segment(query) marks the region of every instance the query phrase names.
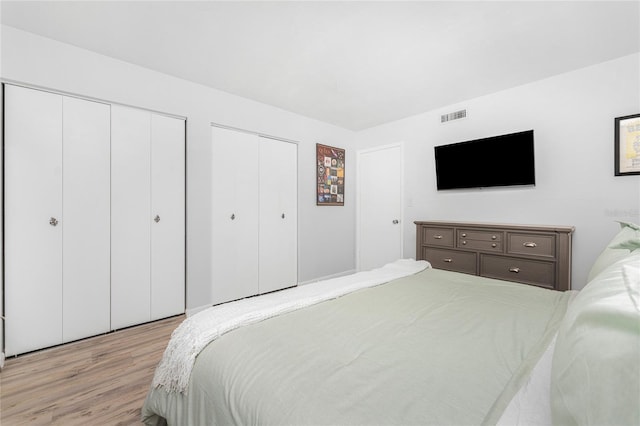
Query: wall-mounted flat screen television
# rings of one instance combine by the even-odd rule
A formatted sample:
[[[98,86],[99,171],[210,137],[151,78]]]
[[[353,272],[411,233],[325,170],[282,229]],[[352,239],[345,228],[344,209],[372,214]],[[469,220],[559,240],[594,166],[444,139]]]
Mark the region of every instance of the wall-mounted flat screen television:
[[[522,185],[535,185],[534,136],[533,130],[438,146],[434,147],[437,183],[437,190]]]

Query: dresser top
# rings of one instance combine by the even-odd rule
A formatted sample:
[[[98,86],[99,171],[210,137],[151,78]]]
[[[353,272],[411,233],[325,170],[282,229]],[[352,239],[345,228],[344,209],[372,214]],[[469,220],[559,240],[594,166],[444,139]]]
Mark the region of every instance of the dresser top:
[[[415,225],[426,225],[448,227],[484,228],[511,230],[536,231],[572,233],[576,228],[572,226],[554,225],[517,224],[491,223],[448,221],[415,221]]]

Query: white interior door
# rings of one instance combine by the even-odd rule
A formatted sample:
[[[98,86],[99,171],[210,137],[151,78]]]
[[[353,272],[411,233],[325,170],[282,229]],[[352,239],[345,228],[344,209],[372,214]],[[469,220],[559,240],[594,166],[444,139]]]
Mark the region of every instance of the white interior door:
[[[258,294],[258,233],[259,213],[258,136],[251,134],[212,126],[212,163],[213,167],[212,198],[212,249],[213,256],[211,260],[212,276],[212,299],[215,304]]]
[[[110,323],[110,105],[67,97],[63,97],[63,219],[63,338],[65,342],[109,331]]]
[[[144,322],[150,320],[150,229],[152,221],[150,203],[150,179],[151,173],[150,150],[150,112],[112,105],[111,179],[111,328],[116,329]]]
[[[40,91],[5,85],[4,147],[5,151],[5,276],[6,355],[12,355],[62,343],[62,229],[65,223],[62,213],[62,96]]]
[[[260,138],[260,213],[259,236],[259,291],[263,293],[297,285],[297,144],[266,138]]]
[[[153,219],[151,226],[151,320],[184,313],[185,305],[185,179],[185,120],[154,114],[151,118],[151,215]]]
[[[402,196],[403,189],[402,146],[398,144],[358,152],[357,176],[358,220],[358,270],[367,270],[378,267],[402,257]]]

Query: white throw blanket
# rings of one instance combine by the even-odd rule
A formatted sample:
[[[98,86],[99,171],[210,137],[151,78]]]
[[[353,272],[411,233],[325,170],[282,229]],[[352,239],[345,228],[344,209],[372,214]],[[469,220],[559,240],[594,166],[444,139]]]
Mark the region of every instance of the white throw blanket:
[[[345,295],[358,290],[382,284],[406,276],[412,275],[430,267],[429,262],[410,259],[402,259],[377,269],[319,282],[269,294],[211,307],[188,318],[172,333],[172,337],[156,370],[153,382],[154,387],[162,387],[169,391],[185,393],[196,357],[205,346],[222,335],[237,328]]]

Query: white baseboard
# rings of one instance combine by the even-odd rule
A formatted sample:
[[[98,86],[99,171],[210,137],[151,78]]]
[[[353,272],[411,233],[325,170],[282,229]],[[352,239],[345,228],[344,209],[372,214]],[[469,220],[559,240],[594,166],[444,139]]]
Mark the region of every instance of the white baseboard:
[[[305,285],[315,283],[321,281],[340,277],[353,274],[357,272],[354,268],[353,270],[344,271],[339,273],[321,277],[303,282],[301,282],[297,285]]]
[[[334,274],[298,283],[298,285],[305,285],[315,283],[321,281],[340,277],[356,273],[355,269],[346,271]],[[189,317],[214,305],[204,305],[198,307],[186,309],[186,316]]]
[[[205,305],[194,308],[191,308],[186,310],[186,316],[189,317],[198,313],[199,312],[204,310],[212,306],[213,305]]]
[[[4,352],[0,352],[0,371],[3,367],[4,369],[5,358],[5,354]]]

